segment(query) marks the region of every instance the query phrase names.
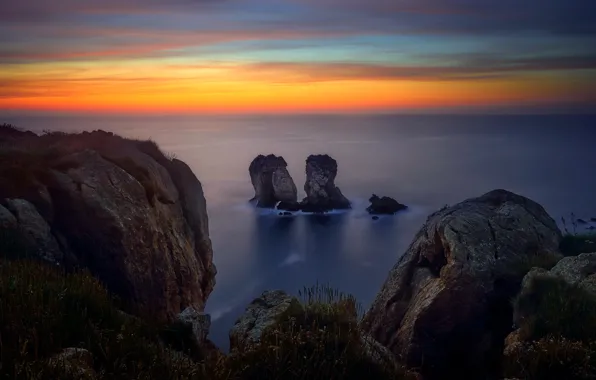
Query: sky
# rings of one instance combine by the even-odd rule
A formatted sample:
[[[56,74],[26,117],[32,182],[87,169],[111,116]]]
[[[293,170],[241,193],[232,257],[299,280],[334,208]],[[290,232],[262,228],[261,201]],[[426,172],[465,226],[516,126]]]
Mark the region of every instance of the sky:
[[[187,113],[408,112],[498,110],[585,111],[596,110],[596,1],[590,0],[84,0],[0,0],[0,111],[47,111],[117,113]]]

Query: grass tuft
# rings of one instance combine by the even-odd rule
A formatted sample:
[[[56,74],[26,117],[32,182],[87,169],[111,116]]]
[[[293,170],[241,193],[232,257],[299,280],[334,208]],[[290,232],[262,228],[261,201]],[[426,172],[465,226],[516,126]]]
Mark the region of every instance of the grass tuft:
[[[552,334],[576,341],[587,342],[596,341],[596,296],[579,286],[570,284],[561,278],[547,275],[543,276],[539,275],[532,279],[527,289],[518,295],[514,302],[514,313],[517,317],[521,336],[523,340],[538,340]]]

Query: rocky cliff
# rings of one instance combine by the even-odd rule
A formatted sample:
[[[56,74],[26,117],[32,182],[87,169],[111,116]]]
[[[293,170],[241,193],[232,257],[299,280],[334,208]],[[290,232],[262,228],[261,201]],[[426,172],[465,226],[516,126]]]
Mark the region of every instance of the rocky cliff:
[[[214,285],[216,270],[212,260],[212,249],[208,231],[206,204],[201,184],[186,164],[179,160],[167,158],[152,141],[129,140],[101,131],[67,134],[55,133],[39,136],[0,127],[0,249],[7,255],[24,255],[41,259],[69,269],[86,268],[129,306],[130,312],[162,320],[171,320],[188,307],[201,311]]]
[[[410,367],[419,368],[429,378],[482,378],[487,372],[497,373],[505,336],[511,331],[512,319],[511,300],[519,290],[523,276],[536,262],[550,260],[556,262],[561,256],[558,250],[561,234],[554,221],[540,205],[528,199],[504,190],[495,190],[477,198],[467,200],[454,206],[445,208],[431,215],[393,269],[363,320],[362,328],[397,355]]]

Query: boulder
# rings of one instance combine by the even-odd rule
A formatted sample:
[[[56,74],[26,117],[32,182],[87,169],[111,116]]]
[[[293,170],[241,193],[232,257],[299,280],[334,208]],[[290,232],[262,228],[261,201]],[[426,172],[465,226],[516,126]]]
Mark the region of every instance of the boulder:
[[[307,196],[303,202],[302,210],[306,212],[323,212],[335,209],[347,209],[351,208],[351,203],[341,192],[339,188],[335,185],[335,179],[337,175],[338,166],[336,160],[327,155],[310,155],[306,161],[306,181],[304,187]]]
[[[389,197],[379,197],[375,194],[373,194],[369,201],[372,204],[366,210],[371,214],[394,214],[399,211],[407,209],[407,206],[402,204],[398,202],[394,199]]]
[[[272,208],[279,202],[297,202],[297,189],[287,169],[287,164],[283,157],[271,154],[266,156],[262,155],[257,156],[251,163],[249,167],[250,178],[255,191],[255,195],[251,201],[256,201],[257,207]]]
[[[452,376],[463,378],[481,378],[487,372],[494,371],[501,356],[504,338],[511,331],[512,317],[511,299],[519,289],[522,278],[529,268],[523,267],[529,260],[545,257],[560,257],[558,250],[561,234],[555,222],[540,205],[522,196],[503,190],[495,190],[476,198],[470,199],[431,214],[407,250],[390,272],[388,277],[362,322],[362,329],[403,359],[409,367],[420,368],[423,375],[431,379]]]
[[[291,306],[292,302],[297,302],[296,298],[291,296],[280,290],[274,291],[265,291],[261,296],[256,298],[249,304],[244,313],[236,322],[230,332],[230,349],[232,350],[241,347],[258,343],[264,330],[275,323],[280,315],[282,314]]]
[[[187,307],[183,312],[179,314],[178,321],[184,325],[191,327],[192,331],[192,338],[193,344],[197,347],[202,347],[206,344],[207,338],[211,324],[211,318],[209,314],[202,313],[197,311],[191,307]]]

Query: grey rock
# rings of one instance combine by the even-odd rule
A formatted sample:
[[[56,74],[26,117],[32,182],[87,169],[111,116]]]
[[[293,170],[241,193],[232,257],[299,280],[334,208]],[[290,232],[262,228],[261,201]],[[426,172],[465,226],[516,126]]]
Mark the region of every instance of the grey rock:
[[[477,198],[469,199],[454,206],[443,209],[430,215],[410,246],[391,271],[386,281],[363,320],[362,329],[403,359],[408,366],[422,369],[422,375],[439,376],[466,374],[482,375],[488,369],[489,357],[495,353],[511,325],[510,299],[515,295],[525,272],[519,270],[519,264],[534,256],[560,257],[558,250],[561,234],[555,222],[540,205],[526,198],[504,190],[495,190]],[[456,373],[446,373],[450,369],[455,369]]]
[[[596,274],[596,253],[584,253],[577,256],[566,257],[561,260],[550,270],[550,274],[558,276],[564,279],[568,282],[572,284],[582,285],[585,280]]]
[[[251,302],[246,309],[244,313],[236,322],[230,332],[230,347],[232,350],[246,345],[254,344],[260,342],[262,334],[267,328],[273,325],[281,314],[282,314],[291,306],[292,302],[298,302],[295,298],[280,290],[274,291],[265,291],[262,295]]]
[[[17,221],[14,215],[7,209],[0,204],[0,230],[9,230],[16,229],[17,227]]]
[[[13,214],[17,222],[18,226],[15,232],[21,236],[17,237],[25,244],[25,249],[34,256],[54,264],[60,264],[63,259],[63,253],[58,243],[53,235],[50,227],[44,219],[38,212],[34,205],[27,201],[22,199],[5,199],[7,209]]]
[[[255,191],[255,195],[251,201],[256,201],[257,207],[273,208],[279,202],[297,202],[297,188],[287,169],[287,164],[283,157],[271,154],[266,156],[262,155],[257,156],[251,163],[249,167],[249,172],[252,184]]]
[[[315,212],[318,210],[322,212],[333,209],[347,209],[351,208],[351,204],[341,191],[335,184],[335,179],[337,175],[338,167],[336,160],[327,155],[310,155],[306,161],[306,181],[304,187],[306,193],[306,197],[304,201],[303,210]]]
[[[191,307],[187,307],[183,312],[179,314],[178,319],[180,322],[191,327],[192,328],[193,340],[197,347],[201,347],[205,344],[208,335],[211,324],[211,318],[209,314],[202,313],[197,311]]]

